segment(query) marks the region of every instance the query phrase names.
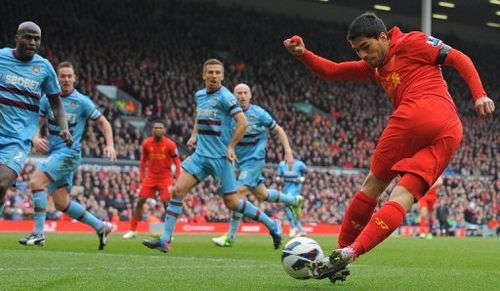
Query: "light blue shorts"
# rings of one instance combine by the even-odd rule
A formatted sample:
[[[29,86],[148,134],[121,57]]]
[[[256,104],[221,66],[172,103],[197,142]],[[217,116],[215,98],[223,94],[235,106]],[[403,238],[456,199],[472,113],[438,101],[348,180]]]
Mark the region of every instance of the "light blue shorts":
[[[187,172],[193,176],[199,181],[203,181],[209,175],[213,177],[219,185],[220,191],[223,195],[233,194],[236,193],[236,180],[234,167],[228,159],[224,158],[212,158],[199,155],[196,153],[187,158],[182,163],[182,168]]]
[[[73,179],[74,173],[77,169],[80,164],[81,160],[81,156],[79,152],[69,148],[65,149],[60,149],[55,152],[51,153],[47,161],[39,166],[39,170],[47,175],[53,182],[48,186],[48,192],[51,193],[55,192],[58,188],[66,187],[69,193],[72,186]]]
[[[5,136],[0,136],[0,164],[4,165],[15,171],[18,176],[24,167],[25,162],[31,150],[31,142],[21,140],[16,138]]]
[[[264,183],[265,179],[262,174],[265,163],[265,159],[249,159],[237,164],[237,169],[239,170],[239,174],[237,184],[239,186],[247,186],[252,189],[254,189],[260,184]]]

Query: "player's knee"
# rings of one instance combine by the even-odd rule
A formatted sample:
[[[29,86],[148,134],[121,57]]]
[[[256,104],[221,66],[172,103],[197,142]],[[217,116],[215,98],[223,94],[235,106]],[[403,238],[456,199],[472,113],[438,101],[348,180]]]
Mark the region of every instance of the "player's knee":
[[[182,187],[176,185],[176,186],[173,187],[172,193],[171,193],[173,198],[183,199],[187,192],[187,190],[182,188]]]
[[[377,178],[370,172],[365,180],[362,185],[361,190],[362,192],[375,198],[378,198],[388,186],[388,183],[385,182]]]
[[[43,185],[41,177],[41,175],[44,175],[37,172],[34,173],[34,174],[30,176],[30,181],[29,185],[32,190],[35,189],[39,189],[44,188],[45,185]]]
[[[69,204],[64,202],[66,201],[62,201],[59,199],[53,199],[55,208],[59,211],[61,211],[65,210],[68,205]]]
[[[237,211],[238,205],[239,200],[240,200],[238,196],[233,194],[234,195],[230,195],[224,196],[223,200],[227,208],[233,211]]]
[[[3,200],[6,195],[6,193],[8,189],[11,186],[6,186],[9,184],[1,182],[0,183],[0,201],[4,201]]]

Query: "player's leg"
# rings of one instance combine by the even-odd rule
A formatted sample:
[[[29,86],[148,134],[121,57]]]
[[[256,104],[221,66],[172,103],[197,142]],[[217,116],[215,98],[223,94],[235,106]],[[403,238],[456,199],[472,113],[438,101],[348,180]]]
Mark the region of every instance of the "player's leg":
[[[143,207],[147,199],[144,194],[144,196],[140,194],[139,198],[137,201],[132,217],[130,221],[130,230],[122,236],[123,238],[128,239],[134,238],[137,234],[137,226],[139,222],[141,219],[143,212]],[[144,193],[143,191],[143,187],[142,186],[140,191]]]
[[[206,178],[207,174],[204,168],[205,159],[196,154],[193,154],[182,162],[182,166],[183,170],[180,176],[175,183],[172,192],[172,197],[166,210],[163,233],[160,238],[149,240],[143,240],[143,245],[152,249],[157,249],[163,252],[168,252],[170,249],[170,243],[177,220],[183,209],[183,199],[192,188],[201,181]]]
[[[296,219],[300,219],[302,211],[304,200],[303,196],[299,195],[294,195],[289,193],[285,193],[274,189],[268,189],[263,183],[264,179],[261,175],[261,183],[254,189],[253,193],[259,201],[265,201],[279,203],[283,203],[287,207],[289,207],[292,212],[296,218]]]
[[[30,186],[33,197],[35,227],[31,235],[18,241],[24,245],[43,245],[45,241],[44,232],[44,226],[46,218],[46,211],[48,203],[46,191],[48,185],[57,180],[61,180],[58,185],[67,184],[64,178],[67,173],[74,169],[66,167],[67,163],[69,165],[74,158],[73,154],[64,152],[57,152],[52,154],[46,162],[41,164],[38,169],[30,177]],[[66,160],[71,161],[65,163]]]
[[[359,256],[367,252],[379,244],[389,236],[394,230],[400,226],[404,219],[406,212],[410,209],[414,202],[419,200],[429,189],[432,184],[436,181],[443,171],[460,145],[461,137],[461,125],[457,124],[444,138],[439,138],[429,146],[423,148],[415,153],[412,157],[403,159],[397,162],[392,169],[399,172],[404,173],[398,184],[391,193],[390,200],[386,203],[376,212],[373,215],[366,226],[355,240],[354,243],[347,247],[339,249],[333,252],[329,259],[330,263],[330,271],[339,271]]]
[[[294,214],[290,208],[286,207],[284,210],[286,216],[289,222],[290,230],[289,235],[290,237],[294,237],[297,235],[297,231],[296,227],[297,227],[295,214]]]
[[[17,173],[10,168],[5,165],[1,164],[0,165],[0,217],[2,216],[4,207],[5,205],[5,199],[7,191],[13,184],[17,176]]]
[[[25,245],[29,246],[34,245],[44,245],[45,241],[44,232],[44,226],[46,218],[46,213],[48,205],[47,195],[45,190],[47,186],[52,182],[51,178],[44,172],[37,170],[31,175],[30,180],[30,187],[33,195],[34,217],[35,224],[32,233],[25,238],[19,240],[19,243]]]
[[[130,221],[130,230],[121,237],[128,239],[134,238],[137,234],[136,230],[138,224],[141,219],[143,212],[143,207],[145,202],[147,198],[155,198],[155,184],[150,181],[146,178],[141,184],[139,194],[139,198],[137,201],[132,217]]]
[[[262,223],[268,228],[273,239],[273,243],[275,250],[281,245],[281,223],[273,220],[264,213],[263,213],[249,201],[245,198],[239,198],[247,193],[240,193],[236,186],[236,180],[232,164],[226,159],[213,159],[212,175],[220,180],[220,186],[223,197],[223,201],[228,208],[233,211],[239,212],[245,216]]]
[[[215,245],[222,247],[229,247],[233,245],[235,241],[236,234],[243,217],[242,213],[235,211],[231,211],[231,216],[229,222],[229,227],[227,233],[221,236],[213,238],[212,241]],[[238,193],[240,199],[246,199],[246,195],[250,193],[251,191],[249,187],[244,185],[238,186]],[[240,181],[239,179],[238,183],[239,185]]]
[[[341,248],[350,245],[356,238],[363,229],[370,219],[377,204],[377,199],[387,187],[389,183],[376,177],[371,170],[365,179],[360,190],[353,197],[345,213],[342,223],[339,235],[338,246]],[[393,178],[389,178],[390,181]]]
[[[60,183],[60,180],[49,186],[49,192],[51,193],[56,209],[65,213],[72,218],[77,220],[90,226],[96,231],[99,239],[99,244],[98,249],[103,250],[107,242],[107,238],[112,231],[112,225],[99,219],[85,209],[82,205],[75,201],[71,201],[69,195],[69,185]]]
[[[13,184],[24,166],[26,158],[31,150],[31,143],[22,141],[8,137],[0,137],[0,217],[2,216],[5,205],[5,202],[7,191]]]
[[[420,216],[419,230],[420,234],[419,237],[422,238],[426,238],[426,236],[428,232],[427,226],[428,218],[428,202],[425,196],[425,195],[418,201]]]

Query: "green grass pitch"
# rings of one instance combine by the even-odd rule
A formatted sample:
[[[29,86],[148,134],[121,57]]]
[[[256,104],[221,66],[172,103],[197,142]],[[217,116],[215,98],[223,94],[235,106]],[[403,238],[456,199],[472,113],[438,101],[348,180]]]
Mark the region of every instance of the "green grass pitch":
[[[280,251],[272,249],[272,242],[269,236],[238,236],[236,245],[230,248],[219,248],[212,244],[208,235],[176,235],[171,252],[167,255],[155,250],[150,250],[140,244],[144,235],[131,240],[124,240],[118,233],[111,236],[105,251],[97,251],[97,236],[89,234],[48,234],[45,247],[22,247],[17,241],[23,234],[0,234],[0,290],[333,290],[500,290],[500,240],[496,238],[436,238],[432,240],[422,240],[415,238],[390,238],[368,254],[364,255],[352,265],[350,277],[344,282],[332,284],[327,280],[296,280],[286,275],[282,269],[280,261]],[[324,251],[329,253],[336,242],[336,237],[313,236],[321,245]]]

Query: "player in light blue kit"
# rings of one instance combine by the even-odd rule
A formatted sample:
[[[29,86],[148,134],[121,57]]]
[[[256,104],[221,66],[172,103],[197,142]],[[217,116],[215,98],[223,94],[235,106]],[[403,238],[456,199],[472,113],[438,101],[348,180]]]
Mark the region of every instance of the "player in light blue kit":
[[[234,94],[237,98],[245,114],[248,125],[244,137],[236,146],[235,151],[238,158],[237,167],[239,171],[238,184],[238,191],[240,195],[245,195],[253,193],[259,201],[278,202],[283,203],[287,206],[293,208],[295,214],[300,215],[304,200],[302,196],[298,195],[290,195],[280,192],[275,189],[267,189],[264,183],[264,178],[262,174],[265,163],[265,158],[267,150],[267,130],[270,130],[273,134],[277,135],[284,149],[285,155],[285,162],[289,163],[293,163],[293,156],[286,133],[276,122],[267,111],[256,105],[250,104],[252,96],[251,91],[248,85],[242,83],[234,87]],[[229,247],[233,245],[238,227],[242,218],[242,214],[238,212],[234,212],[231,217],[230,224],[227,234],[212,239],[213,243],[222,247]],[[241,196],[242,199],[247,196]]]
[[[259,210],[251,203],[237,194],[236,179],[233,164],[237,159],[235,152],[235,147],[244,135],[247,127],[247,121],[238,102],[235,97],[222,83],[224,72],[223,63],[216,59],[208,59],[203,66],[203,79],[205,83],[205,88],[195,93],[196,107],[196,120],[192,134],[187,145],[193,147],[197,143],[195,153],[183,161],[182,165],[183,171],[173,187],[172,198],[166,210],[164,229],[163,235],[159,238],[143,241],[144,245],[152,249],[158,249],[163,252],[169,252],[172,234],[178,217],[182,212],[183,208],[183,199],[191,188],[210,175],[219,183],[224,203],[230,210],[239,212],[248,217],[262,222],[270,230],[275,250],[281,245],[281,224],[273,220]],[[234,118],[236,125],[233,130],[231,122]]]
[[[74,88],[75,76],[73,65],[68,62],[61,62],[57,68],[57,76],[62,88],[62,102],[66,111],[70,131],[73,135],[74,141],[72,147],[67,147],[59,136],[59,126],[55,123],[53,113],[50,109],[46,98],[42,99],[40,106],[40,124],[47,118],[48,122],[49,143],[38,135],[38,130],[33,139],[34,149],[40,152],[49,152],[49,158],[30,177],[30,185],[33,195],[35,214],[35,227],[33,233],[18,242],[24,245],[43,245],[45,241],[43,226],[46,218],[47,196],[45,190],[48,185],[48,191],[52,196],[56,209],[64,212],[74,219],[81,221],[95,229],[99,239],[99,250],[103,249],[106,244],[106,240],[112,229],[112,224],[100,220],[90,213],[86,211],[84,207],[75,201],[70,201],[69,192],[72,186],[74,173],[77,169],[81,160],[81,139],[88,119],[94,120],[103,132],[106,142],[106,146],[102,152],[112,161],[116,160],[116,155],[114,147],[112,129],[108,121],[97,109],[89,97],[81,94]]]
[[[307,169],[305,163],[300,160],[294,160],[291,166],[283,161],[280,162],[278,168],[277,172],[278,180],[283,179],[284,185],[283,192],[293,196],[297,196],[301,195],[303,186],[302,184],[305,180],[305,176]],[[302,227],[300,220],[300,217],[297,217],[290,208],[286,208],[285,213],[289,221],[290,225],[290,237],[294,237],[297,235],[304,236],[305,232]]]
[[[35,53],[41,45],[41,28],[33,22],[24,22],[19,25],[15,38],[16,48],[6,48],[0,49],[0,218],[2,215],[7,191],[23,168],[26,159],[31,150],[33,136],[38,126],[38,114],[40,101],[42,94],[46,95],[54,112],[54,122],[61,127],[59,134],[63,142],[70,146],[72,142],[65,115],[65,111],[60,98],[60,88],[53,67],[47,60]]]

